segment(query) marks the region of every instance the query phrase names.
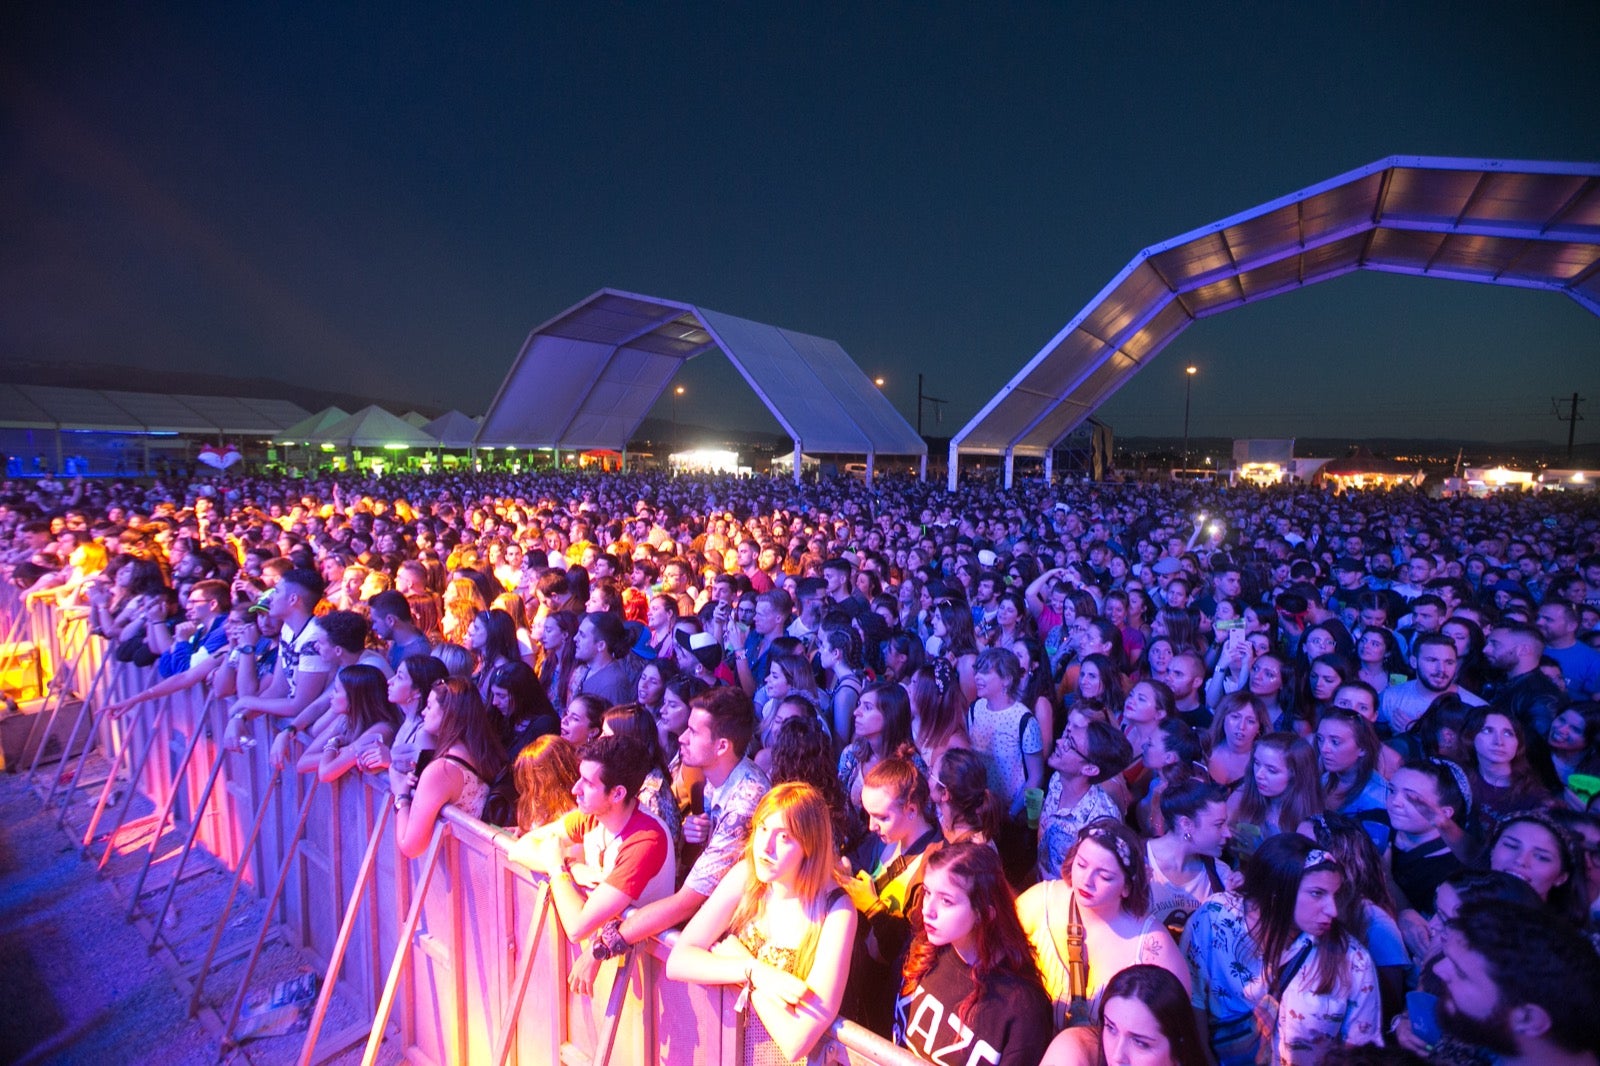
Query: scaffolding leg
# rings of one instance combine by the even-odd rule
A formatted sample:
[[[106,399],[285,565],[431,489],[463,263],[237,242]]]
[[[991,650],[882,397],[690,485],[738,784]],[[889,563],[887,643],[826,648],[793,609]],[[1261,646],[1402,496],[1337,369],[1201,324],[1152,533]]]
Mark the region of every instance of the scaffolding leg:
[[[245,970],[223,1028],[222,1050],[226,1052],[233,1046],[232,1033],[243,1007],[253,973],[274,920],[276,908],[288,880],[313,802],[321,785],[320,779],[312,773],[299,809],[297,822],[292,836],[284,842],[284,853],[271,891],[266,900],[266,908],[255,942],[245,966]]]
[[[135,763],[129,763],[130,773],[127,789],[124,794],[115,825],[107,835],[105,847],[97,865],[97,873],[103,873],[111,858],[117,838],[124,826],[135,798],[138,794],[138,784],[142,777],[151,755],[160,742],[163,720],[168,715],[170,704],[162,703],[152,718],[150,733]]]
[[[191,737],[172,777],[172,786],[158,816],[148,849],[132,891],[132,906],[129,912],[130,921],[137,909],[139,898],[169,818],[173,812],[187,768],[206,730],[211,702],[209,698],[195,719]],[[196,822],[200,815],[196,812]]]
[[[188,1016],[192,1018],[198,1014],[200,1001],[205,981],[227,925],[227,919],[250,863],[245,859],[254,848],[281,779],[282,771],[275,771],[270,776],[248,835],[221,914],[216,921],[216,928],[204,959],[195,978],[194,988],[188,1007]]]
[[[388,823],[392,805],[382,801],[361,863],[352,895],[337,937],[296,1066],[310,1066],[314,1050],[330,1005],[336,980],[355,928],[366,891],[376,865],[379,848]]]
[[[511,995],[501,1029],[495,1041],[491,1066],[505,1066],[513,1038],[517,1030],[522,1006],[524,1002],[541,937],[546,926],[549,912],[549,883],[541,884],[537,905],[537,915],[530,943],[519,961]]]
[[[86,717],[90,718],[90,728],[66,792],[62,800],[62,814],[57,827],[64,825],[66,806],[75,791],[88,755],[93,746],[93,742],[100,715],[90,708],[106,671],[110,658],[105,656],[101,661],[91,682],[88,692],[83,695],[78,714],[63,751],[62,767],[65,766]],[[54,778],[46,804],[53,802],[66,774],[59,771]]]
[[[204,815],[213,793],[227,754],[219,745],[216,750],[206,783],[199,798],[192,822],[162,903],[154,919],[154,932],[148,949],[154,953],[156,943],[160,936],[160,930],[173,901],[185,865],[198,836]],[[128,915],[128,920],[132,920],[137,909],[138,901],[136,893]]]
[[[401,978],[408,962],[429,886],[436,867],[444,835],[444,823],[441,819],[435,825],[409,911],[401,932],[394,959],[389,971],[361,1062],[361,1066],[373,1066],[391,1013]]]

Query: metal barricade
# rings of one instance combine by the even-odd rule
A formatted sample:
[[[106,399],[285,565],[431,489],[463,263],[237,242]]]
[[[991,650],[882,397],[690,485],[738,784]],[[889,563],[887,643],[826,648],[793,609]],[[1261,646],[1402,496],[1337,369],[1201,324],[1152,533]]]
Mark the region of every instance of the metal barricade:
[[[388,1039],[411,1061],[543,1064],[570,1061],[655,1066],[741,1066],[735,989],[670,982],[664,972],[673,934],[635,947],[625,960],[604,965],[592,1000],[567,993],[567,975],[574,953],[549,902],[547,881],[509,858],[511,835],[447,807],[431,847],[432,867],[399,854],[384,780],[350,773],[328,788],[290,768],[279,775],[270,767],[271,726],[258,718],[246,730],[251,744],[234,754],[219,745],[229,712],[225,702],[196,689],[141,705],[120,721],[96,719],[101,744],[139,769],[134,786],[155,810],[145,820],[153,837],[127,849],[141,858],[128,915],[151,915],[153,948],[169,909],[195,868],[214,866],[235,875],[235,892],[276,897],[257,933],[254,949],[273,930],[328,976],[298,1061],[304,1066],[334,1056],[369,1035],[371,1019],[382,1019],[373,1048]],[[841,1021],[813,1055],[813,1060],[876,1066],[909,1066],[913,1058],[873,1034]],[[111,699],[154,682],[153,672],[129,667],[106,673]],[[335,993],[365,1022],[324,1033]],[[236,1017],[251,983],[248,972],[236,988],[219,989],[227,1015]],[[179,977],[180,986],[198,1004],[208,970],[206,964]],[[87,687],[102,658],[97,639],[73,682]],[[119,845],[120,824],[105,831],[106,857]],[[147,888],[146,877],[170,862],[164,881]],[[157,850],[162,832],[172,833],[172,845]],[[62,662],[51,623],[53,661]],[[218,1017],[225,1042],[232,1019]]]

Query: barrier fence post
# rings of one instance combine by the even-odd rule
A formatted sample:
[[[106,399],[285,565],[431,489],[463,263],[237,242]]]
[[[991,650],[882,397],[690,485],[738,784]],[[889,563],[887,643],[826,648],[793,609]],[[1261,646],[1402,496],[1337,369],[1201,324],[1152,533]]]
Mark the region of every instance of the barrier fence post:
[[[204,984],[227,924],[227,919],[249,864],[246,858],[254,847],[282,777],[282,770],[275,770],[270,774],[238,864],[221,914],[218,918],[216,928],[204,959],[196,976],[193,990],[188,1007],[188,1017],[197,1016]]]
[[[276,908],[290,873],[314,799],[322,783],[316,774],[312,773],[299,809],[297,821],[291,838],[283,842],[283,853],[278,873],[266,902],[266,910],[253,947],[246,964],[244,973],[223,1028],[223,1050],[233,1047],[232,1034],[248,991],[251,978],[270,929],[274,923]]]
[[[55,706],[46,719],[43,705],[35,716],[30,728],[27,743],[35,744],[33,758],[30,765],[27,779],[30,786],[34,785],[36,774],[49,738],[69,688],[69,678],[75,674],[79,663],[89,644],[90,635],[86,628],[85,635],[72,659],[72,665],[68,670],[58,674],[53,674],[47,686],[49,690],[44,703],[49,704],[51,698],[55,698]],[[40,720],[46,721],[42,732],[38,729]],[[63,752],[63,761],[67,756]]]
[[[123,797],[116,824],[107,836],[105,846],[97,866],[97,872],[103,873],[110,859],[118,837],[125,824],[135,798],[139,793],[138,784],[143,775],[150,756],[160,741],[163,723],[172,710],[171,701],[163,700],[152,717],[149,733],[135,765],[130,763],[130,774],[127,789]]]
[[[167,820],[172,813],[180,793],[179,787],[194,753],[208,726],[208,715],[215,698],[208,695],[194,721],[190,739],[173,775],[173,786],[169,789],[167,798],[160,811],[152,835],[150,844],[132,890],[132,906],[129,913],[130,921],[137,908],[137,904],[166,826]],[[194,817],[198,821],[199,813]]]
[[[388,974],[360,1066],[371,1066],[375,1061],[392,1008],[399,984],[408,962],[427,893],[435,871],[445,832],[445,821],[441,817],[435,824],[428,848],[425,854],[414,896],[401,932],[395,955]]]
[[[162,904],[154,919],[154,931],[149,948],[153,953],[163,923],[173,901],[186,863],[200,831],[203,818],[213,793],[227,754],[219,742],[215,747],[212,764],[194,812],[191,825],[180,853]],[[138,900],[136,892],[127,919],[132,922],[137,909]]]
[[[107,729],[104,705],[92,711],[89,730],[66,792],[61,801],[61,812],[58,818],[58,828],[64,828],[67,812],[71,805],[72,797],[81,789],[95,788],[101,781],[83,782],[84,768],[98,741],[105,732],[104,747],[108,757],[122,745],[122,732]],[[115,689],[122,674],[121,668],[127,664],[104,658],[101,663],[109,661],[113,664],[104,684],[109,696]],[[85,707],[89,704],[86,698]]]
[[[81,698],[79,710],[62,751],[61,767],[53,777],[51,790],[46,799],[47,806],[54,801],[57,793],[67,775],[63,769],[71,758],[71,751],[86,717],[91,719],[90,730],[62,804],[63,812],[57,827],[64,824],[65,808],[70,797],[76,790],[83,766],[92,747],[95,730],[94,722],[98,721],[98,713],[91,710],[92,702],[111,661],[110,657],[102,656],[94,674],[88,690]]]
[[[298,1066],[310,1066],[314,1049],[331,1002],[336,980],[354,931],[366,890],[376,867],[379,848],[388,825],[392,804],[385,802],[380,806],[357,877],[323,980],[304,1043],[297,1061]]]
[[[129,755],[135,740],[130,730],[112,762],[102,786],[99,798],[88,822],[80,848],[80,858],[87,858],[90,847],[98,834],[98,827],[118,780],[118,775],[125,757]],[[151,718],[149,734],[144,749],[146,757],[158,733],[158,724],[161,716],[165,714],[167,705],[163,702],[159,704]],[[136,787],[138,772],[133,770],[130,774],[127,796],[124,803],[124,811]],[[142,769],[143,760],[141,756],[140,763]]]
[[[595,1066],[608,1066],[620,1021],[621,1009],[627,993],[631,971],[638,953],[636,948],[630,947],[621,962],[607,1002],[603,1032],[597,1041]]]
[[[513,985],[500,1032],[496,1039],[490,1066],[502,1066],[506,1063],[512,1041],[518,1029],[518,1021],[532,973],[538,947],[546,925],[551,907],[549,882],[545,881],[541,885],[536,902],[536,920],[533,926],[531,940],[519,961]]]

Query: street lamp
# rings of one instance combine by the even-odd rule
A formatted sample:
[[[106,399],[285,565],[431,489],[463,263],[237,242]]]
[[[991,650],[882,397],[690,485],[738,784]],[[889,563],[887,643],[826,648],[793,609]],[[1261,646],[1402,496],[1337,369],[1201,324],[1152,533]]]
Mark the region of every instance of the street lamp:
[[[1190,401],[1193,380],[1198,368],[1189,364],[1186,368],[1185,408],[1184,417],[1182,470],[1186,471],[1188,467],[1189,449]]]
[[[886,382],[885,378],[879,376],[874,378],[874,384],[881,389],[885,387]]]
[[[672,402],[673,423],[672,446],[676,450],[680,445],[680,437],[678,417],[678,400],[685,392],[684,386],[679,385],[674,388]]]

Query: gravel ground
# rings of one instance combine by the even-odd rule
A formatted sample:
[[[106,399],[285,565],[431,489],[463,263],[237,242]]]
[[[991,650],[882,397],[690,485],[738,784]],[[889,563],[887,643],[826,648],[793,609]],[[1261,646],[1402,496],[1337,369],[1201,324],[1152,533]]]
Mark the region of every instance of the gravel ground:
[[[129,897],[144,855],[144,846],[119,849],[102,878],[94,872],[102,844],[80,861],[77,848],[95,795],[80,801],[70,810],[66,830],[57,827],[57,808],[46,810],[22,774],[0,773],[0,973],[5,975],[5,1009],[0,1010],[0,1063],[214,1065],[221,1045],[200,1021],[187,1018],[187,1001],[171,968],[175,956],[151,956],[139,926],[125,921]],[[165,935],[183,966],[203,959],[231,879],[216,869],[201,867],[180,886]],[[273,938],[258,963],[251,987],[259,990],[312,967],[298,951]],[[244,889],[224,930],[221,953],[233,944],[253,942],[263,914],[262,905]],[[259,1064],[293,1063],[304,1037],[298,1034],[250,1042],[232,1061]],[[203,1000],[220,1013],[227,1013],[243,972],[242,959],[217,968],[207,981]],[[148,910],[158,906],[168,877],[159,865],[149,875],[143,895]],[[357,1019],[336,995],[324,1032],[337,1032]],[[154,819],[142,797],[136,800],[126,831]],[[358,1047],[332,1060],[340,1066],[360,1061]],[[162,843],[162,854],[182,841],[170,832]],[[387,1047],[380,1061],[397,1061],[399,1056]]]

